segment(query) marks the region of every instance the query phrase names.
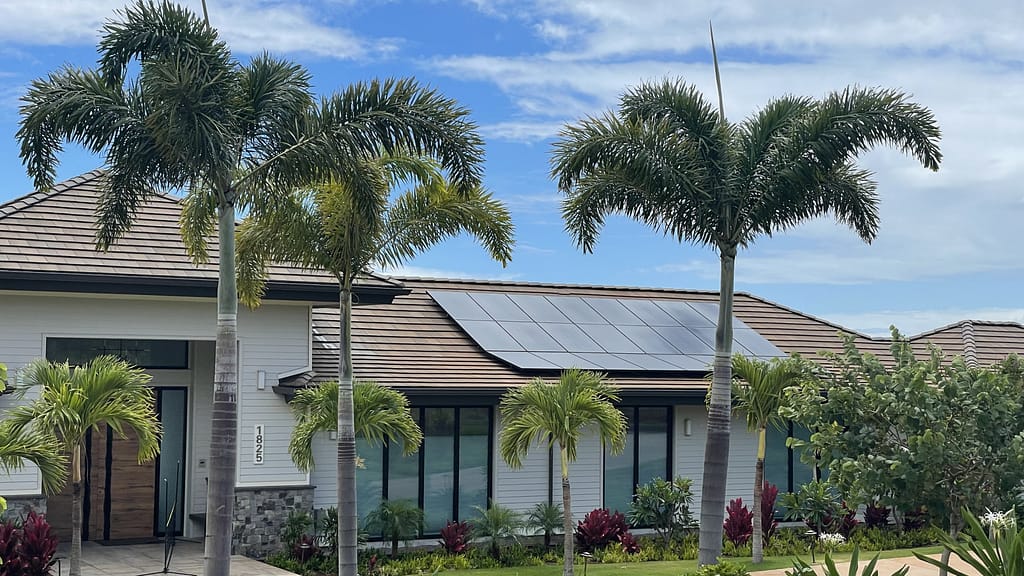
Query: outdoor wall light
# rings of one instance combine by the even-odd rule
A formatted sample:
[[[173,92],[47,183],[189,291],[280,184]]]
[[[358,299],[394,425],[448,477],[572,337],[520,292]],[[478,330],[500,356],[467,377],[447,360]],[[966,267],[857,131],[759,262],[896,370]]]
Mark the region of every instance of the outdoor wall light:
[[[686,436],[692,436],[692,420],[686,417],[683,421],[683,434]]]
[[[337,432],[335,431],[331,431],[330,430],[329,435],[330,440],[337,440],[338,436]]]
[[[266,386],[266,372],[260,369],[257,373],[257,377],[256,388],[259,390],[264,390]]]

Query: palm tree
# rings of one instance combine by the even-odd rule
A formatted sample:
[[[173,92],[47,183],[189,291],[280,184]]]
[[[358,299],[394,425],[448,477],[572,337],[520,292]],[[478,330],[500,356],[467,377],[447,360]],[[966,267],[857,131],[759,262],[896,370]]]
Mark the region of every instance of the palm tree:
[[[507,540],[517,541],[519,532],[526,526],[520,513],[491,500],[488,507],[473,506],[478,516],[471,521],[473,539],[482,538],[488,541],[490,553],[493,558],[500,559],[500,543]]]
[[[752,556],[755,564],[763,560],[762,494],[764,485],[764,468],[766,448],[766,433],[769,426],[780,428],[785,424],[785,420],[779,413],[784,391],[788,387],[798,384],[805,377],[805,371],[800,361],[794,358],[765,361],[749,358],[737,353],[732,360],[732,375],[740,384],[735,390],[735,411],[744,413],[749,430],[757,435],[757,451],[754,483]]]
[[[391,543],[391,559],[397,558],[399,541],[409,542],[422,530],[424,515],[423,511],[410,502],[403,500],[397,500],[391,501],[385,500],[380,503],[378,507],[368,513],[366,520],[366,528],[369,533],[381,536]]]
[[[264,54],[243,65],[237,62],[214,28],[186,8],[162,1],[137,0],[104,26],[99,46],[100,60],[98,69],[65,67],[33,83],[21,101],[20,155],[38,189],[52,187],[62,143],[68,140],[106,158],[107,175],[98,213],[97,246],[106,250],[130,228],[136,211],[156,189],[188,189],[183,206],[183,237],[194,260],[207,260],[206,240],[217,230],[219,255],[217,337],[207,514],[207,545],[204,573],[208,576],[226,576],[229,572],[237,454],[237,311],[234,228],[236,211],[260,207],[294,187],[350,175],[349,167],[368,154],[400,147],[436,158],[460,189],[474,189],[481,180],[482,143],[463,107],[411,79],[361,82],[314,103],[308,72],[299,65]],[[139,65],[139,73],[129,80],[126,72],[133,61]]]
[[[373,446],[386,442],[393,444],[402,443],[406,455],[411,455],[417,451],[422,441],[422,431],[410,412],[408,398],[398,391],[371,381],[355,381],[353,387],[353,425],[355,435],[367,439]],[[297,420],[288,448],[293,461],[301,471],[308,472],[314,468],[313,439],[317,433],[337,431],[338,419],[338,397],[339,385],[335,380],[297,391],[291,404]]]
[[[32,463],[38,468],[44,494],[55,494],[61,490],[66,480],[67,458],[60,452],[60,448],[55,438],[38,430],[23,430],[19,434],[7,421],[0,422],[0,469],[8,473],[20,469],[27,463]],[[7,368],[5,364],[0,363],[0,395],[7,393]],[[6,501],[0,496],[0,515],[6,510]]]
[[[243,303],[257,307],[264,290],[268,262],[293,262],[305,268],[327,271],[337,279],[340,288],[339,301],[340,332],[337,407],[338,453],[339,575],[355,575],[357,564],[356,464],[351,347],[352,294],[354,278],[372,265],[397,266],[443,240],[465,232],[476,238],[493,258],[505,265],[511,257],[513,226],[506,206],[478,187],[459,190],[447,182],[432,159],[400,148],[353,164],[348,178],[331,180],[319,185],[300,189],[251,214],[239,228],[239,287]],[[407,181],[414,186],[389,202],[390,189]]]
[[[937,171],[941,157],[938,145],[940,132],[932,113],[896,90],[853,87],[827,95],[821,100],[792,96],[777,98],[756,114],[739,124],[726,121],[720,98],[718,109],[693,86],[680,80],[667,80],[633,87],[622,96],[619,110],[566,126],[554,146],[551,171],[565,197],[562,208],[567,229],[583,252],[592,252],[607,215],[623,213],[674,239],[715,248],[720,256],[720,292],[701,499],[699,565],[713,564],[721,553],[730,432],[732,325],[735,259],[739,249],[766,235],[791,228],[814,217],[830,215],[854,229],[866,243],[874,239],[879,227],[878,197],[871,173],[855,166],[857,155],[877,145],[892,145],[919,160],[925,167]]]
[[[576,369],[564,370],[557,383],[550,383],[538,378],[522,387],[509,390],[501,400],[502,429],[500,435],[500,453],[505,462],[513,469],[521,468],[523,459],[539,442],[558,447],[561,471],[564,547],[563,576],[572,576],[574,572],[573,527],[569,473],[569,464],[576,460],[578,444],[582,437],[595,427],[602,444],[609,447],[614,454],[620,452],[625,448],[626,418],[614,405],[619,399],[617,388],[605,380],[602,374]]]
[[[150,461],[158,455],[162,430],[156,413],[153,390],[148,385],[151,376],[121,360],[110,356],[100,356],[85,365],[73,368],[66,363],[54,363],[39,359],[23,367],[22,372],[26,386],[40,386],[39,398],[30,403],[16,407],[7,414],[4,424],[14,434],[44,434],[54,436],[63,452],[71,454],[72,510],[72,534],[69,575],[79,576],[81,571],[82,471],[82,452],[88,430],[101,430],[105,425],[122,439],[131,431],[138,440],[138,463]]]

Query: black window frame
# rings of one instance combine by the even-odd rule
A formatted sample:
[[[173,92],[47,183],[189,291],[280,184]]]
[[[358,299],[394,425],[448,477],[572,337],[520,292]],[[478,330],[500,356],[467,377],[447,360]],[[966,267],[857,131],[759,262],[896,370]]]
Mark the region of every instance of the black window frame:
[[[649,405],[639,405],[619,406],[620,411],[627,415],[629,422],[629,430],[632,434],[632,484],[631,501],[639,485],[639,475],[640,471],[639,460],[640,452],[639,413],[640,409],[664,409],[666,414],[666,476],[665,480],[673,480],[676,466],[673,458],[675,445],[675,406]],[[605,447],[602,452],[601,473],[601,506],[609,510],[607,505],[605,485],[606,464],[608,451]],[[620,512],[626,513],[627,509]]]
[[[111,349],[109,353],[93,355],[88,361],[105,354],[112,355],[132,364],[139,368],[146,370],[190,370],[192,361],[189,340],[150,338],[107,338],[85,337],[46,337],[44,346],[46,359],[52,362],[61,362],[70,361],[70,358],[60,358],[51,353],[51,343],[64,342],[79,342],[86,343],[117,342],[122,352],[126,342],[153,343],[170,343],[182,346],[184,350],[184,364],[175,365],[153,364],[135,364],[132,359],[121,353],[117,353]]]

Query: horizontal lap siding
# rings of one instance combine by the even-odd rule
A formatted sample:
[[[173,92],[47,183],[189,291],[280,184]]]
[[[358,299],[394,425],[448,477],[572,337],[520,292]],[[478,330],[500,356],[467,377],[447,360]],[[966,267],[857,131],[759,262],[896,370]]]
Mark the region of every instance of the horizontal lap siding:
[[[680,406],[676,408],[675,463],[674,474],[693,480],[692,489],[694,497],[692,510],[696,516],[700,509],[707,420],[706,409],[702,406]],[[744,420],[734,418],[731,427],[729,465],[726,492],[727,501],[739,497],[749,506],[752,500],[756,450],[756,443],[754,435],[747,431]],[[692,436],[685,436],[685,419],[690,419]]]
[[[336,465],[337,451],[337,440],[331,440],[328,433],[320,433],[315,436],[313,443],[313,450],[315,467],[310,473],[310,483],[315,487],[314,498],[314,507],[318,509],[324,509],[337,506],[337,469]],[[357,470],[357,475],[367,473],[362,470]]]
[[[585,514],[596,508],[603,507],[602,487],[603,475],[603,450],[595,428],[589,428],[582,436],[577,447],[577,459],[569,465],[570,485],[570,491],[572,502],[572,512],[574,521],[581,520]],[[552,477],[555,484],[554,494],[557,502],[561,502],[562,494],[559,471]]]
[[[239,384],[240,389],[239,424],[239,484],[245,486],[305,485],[309,483],[308,476],[298,471],[287,452],[294,424],[294,418],[288,405],[281,396],[273,391],[277,375],[307,366],[309,359],[309,313],[306,307],[265,305],[256,311],[241,310],[239,316],[239,331],[241,344]],[[253,464],[254,442],[254,428],[258,424],[264,425],[264,463],[260,465]],[[257,373],[260,369],[266,372],[265,390],[257,390]]]
[[[494,499],[504,506],[520,512],[529,512],[536,504],[548,501],[549,451],[547,443],[538,443],[531,447],[527,455],[523,458],[521,467],[513,470],[500,456],[500,437],[501,429],[500,420],[496,424],[496,432],[494,442],[494,472],[493,487]],[[501,419],[495,410],[496,419]],[[556,499],[561,497],[556,493]]]

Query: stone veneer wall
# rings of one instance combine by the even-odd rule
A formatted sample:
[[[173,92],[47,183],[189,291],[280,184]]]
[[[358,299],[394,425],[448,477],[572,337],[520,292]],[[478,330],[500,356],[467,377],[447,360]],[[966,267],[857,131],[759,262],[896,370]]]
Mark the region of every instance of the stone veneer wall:
[[[45,514],[47,511],[47,502],[45,496],[20,496],[7,498],[7,510],[1,517],[5,519],[9,518],[16,519],[27,515],[30,511],[34,511],[39,514]]]
[[[289,515],[294,511],[302,511],[312,515],[314,500],[314,488],[310,485],[309,486],[287,487],[236,488],[235,497],[233,539],[233,553],[258,558],[262,558],[281,550],[280,536]]]

